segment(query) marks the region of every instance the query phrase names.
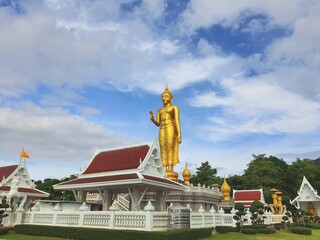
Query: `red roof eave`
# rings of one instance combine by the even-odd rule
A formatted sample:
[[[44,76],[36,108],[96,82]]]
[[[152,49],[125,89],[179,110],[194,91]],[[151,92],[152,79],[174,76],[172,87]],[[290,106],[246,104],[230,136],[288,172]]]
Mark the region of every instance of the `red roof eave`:
[[[19,187],[18,190],[18,192],[22,193],[26,193],[29,196],[46,197],[50,196],[49,195],[48,193],[41,191],[37,189],[27,188]],[[11,188],[10,186],[2,186],[1,188],[0,186],[0,190],[4,191],[9,192]]]

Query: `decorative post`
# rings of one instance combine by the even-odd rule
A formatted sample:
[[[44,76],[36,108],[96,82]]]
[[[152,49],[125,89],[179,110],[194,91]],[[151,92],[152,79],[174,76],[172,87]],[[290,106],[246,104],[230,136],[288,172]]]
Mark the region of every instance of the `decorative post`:
[[[150,200],[147,205],[146,205],[144,209],[146,217],[145,220],[145,230],[148,231],[153,231],[153,220],[155,208],[151,203]]]
[[[110,226],[109,224],[110,229],[114,229],[115,223],[115,212],[120,210],[119,209],[119,208],[116,202],[117,201],[114,201],[109,209],[110,211]]]
[[[20,207],[16,210],[16,217],[14,225],[19,224],[21,224],[22,216],[24,212],[24,209]]]
[[[231,213],[232,219],[232,226],[235,227],[236,227],[236,225],[237,221],[232,217],[236,214],[236,211],[234,207],[233,207],[230,213]]]
[[[210,210],[211,215],[212,213],[213,225],[214,229],[216,227],[215,220],[215,214],[216,212],[213,206],[212,206]]]
[[[205,211],[202,206],[202,204],[199,209],[198,210],[198,211],[201,215],[201,225],[204,229],[205,225],[205,219],[204,215]]]

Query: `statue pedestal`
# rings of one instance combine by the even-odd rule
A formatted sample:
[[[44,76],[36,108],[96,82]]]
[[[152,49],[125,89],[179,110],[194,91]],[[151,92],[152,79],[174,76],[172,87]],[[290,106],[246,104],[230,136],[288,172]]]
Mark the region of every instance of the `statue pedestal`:
[[[229,213],[231,211],[234,206],[234,200],[232,199],[228,200],[220,200],[222,201],[217,204],[218,206],[218,208],[222,208],[226,213]]]
[[[173,171],[174,170],[169,171],[168,169],[166,172],[167,179],[168,178],[169,179],[177,182],[178,180],[178,173]]]

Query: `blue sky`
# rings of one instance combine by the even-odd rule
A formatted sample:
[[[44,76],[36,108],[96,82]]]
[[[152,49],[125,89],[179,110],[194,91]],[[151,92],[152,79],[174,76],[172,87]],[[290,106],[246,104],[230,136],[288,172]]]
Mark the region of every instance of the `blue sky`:
[[[240,175],[252,159],[252,154],[265,154],[280,157],[289,163],[298,158],[320,158],[320,25],[320,2],[315,0],[289,0],[277,1],[253,0],[231,1],[199,0],[195,1],[155,0],[130,1],[126,0],[77,1],[73,0],[21,1],[0,0],[0,165],[18,164],[22,146],[29,153],[28,166],[32,179],[60,178],[79,173],[90,160],[96,148],[104,149],[152,141],[157,137],[158,129],[149,121],[149,110],[156,112],[162,105],[160,95],[167,83],[174,96],[173,104],[179,106],[181,115],[182,143],[180,147],[180,164],[176,168],[180,175],[186,161],[193,174],[201,162],[209,161],[212,167],[217,167],[219,176]]]

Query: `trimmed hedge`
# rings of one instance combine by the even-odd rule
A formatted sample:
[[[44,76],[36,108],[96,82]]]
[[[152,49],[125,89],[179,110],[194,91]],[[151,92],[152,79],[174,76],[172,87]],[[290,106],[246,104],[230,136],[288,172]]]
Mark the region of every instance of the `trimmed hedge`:
[[[243,226],[243,230],[245,228],[260,229],[266,229],[267,227],[267,225],[262,224],[259,224],[255,225],[247,225]]]
[[[299,223],[293,222],[292,224],[291,222],[291,227],[306,227],[306,224],[304,223]]]
[[[320,224],[314,223],[307,223],[306,226],[308,228],[316,229],[320,229]]]
[[[308,228],[302,227],[292,227],[290,230],[292,233],[304,235],[310,235],[312,234],[312,230]]]
[[[222,233],[233,232],[238,232],[238,229],[234,227],[228,226],[216,226],[215,229],[218,233]]]
[[[263,234],[272,234],[276,232],[276,229],[274,228],[267,228],[263,229],[256,229],[257,232]]]
[[[182,229],[163,232],[149,232],[141,231],[119,230],[104,229],[90,228],[68,227],[52,226],[30,225],[15,225],[15,232],[19,234],[33,235],[38,236],[46,236],[82,240],[129,240],[133,239],[146,240],[177,240],[175,239],[193,240],[211,237],[212,233],[212,228],[194,229]]]
[[[280,230],[282,228],[282,224],[280,223],[276,223],[275,225],[274,223],[274,227],[276,230]]]
[[[0,230],[0,235],[4,235],[8,233],[10,229],[5,227],[1,227]]]
[[[257,230],[252,228],[243,228],[242,231],[242,233],[247,234],[257,234]]]

